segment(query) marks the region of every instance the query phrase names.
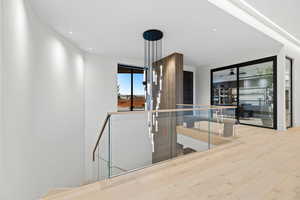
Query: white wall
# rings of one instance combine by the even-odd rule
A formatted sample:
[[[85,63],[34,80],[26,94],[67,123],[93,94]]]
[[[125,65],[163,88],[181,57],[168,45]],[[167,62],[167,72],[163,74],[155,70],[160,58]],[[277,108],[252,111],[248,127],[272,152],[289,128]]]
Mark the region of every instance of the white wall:
[[[197,76],[196,80],[197,90],[196,94],[197,94],[196,104],[205,105],[210,105],[210,72],[211,68],[207,67],[199,67],[197,70],[196,74]]]
[[[151,138],[148,131],[148,116],[145,112],[140,114],[128,115],[116,115],[111,117],[111,127],[112,159],[113,165],[126,170],[127,171],[136,169],[151,165],[152,163],[152,147]]]
[[[285,51],[283,47],[277,56],[277,114],[278,112],[277,117],[278,117],[277,122],[277,129],[280,130],[286,130],[286,124],[285,105],[285,62],[286,64],[285,55]]]
[[[85,59],[85,69],[86,67],[85,76],[85,153],[86,157],[85,161],[86,173],[86,182],[89,182],[95,180],[95,174],[94,167],[95,163],[92,162],[92,154],[95,143],[100,130],[106,116],[107,112],[112,112],[117,111],[117,70],[118,64],[124,64],[136,66],[143,66],[143,61],[137,60],[104,57],[97,55],[90,54],[86,54]]]
[[[95,175],[93,169],[92,154],[93,148],[95,144],[100,130],[105,118],[107,112],[116,111],[117,107],[117,85],[116,81],[117,67],[115,67],[116,63],[114,61],[93,55],[87,54],[85,57],[85,176],[86,182],[95,181]]]
[[[42,25],[27,7],[23,0],[4,0],[3,8],[0,13],[4,15],[3,50],[4,60],[3,77],[4,133],[5,153],[4,158],[5,172],[8,176],[5,181],[5,187],[0,190],[8,192],[5,199],[18,199],[30,200],[39,198],[51,188],[78,186],[82,183],[84,174],[84,107],[83,84],[84,65],[82,56],[79,50],[61,37]]]
[[[294,126],[300,126],[300,82],[300,76],[299,78],[300,70],[300,48],[294,47],[296,46],[286,45],[284,48],[284,56],[287,56],[293,59],[293,118]]]
[[[3,22],[2,17],[2,0],[0,0],[0,42],[0,188],[4,188],[5,173],[4,170],[4,142],[3,123],[3,105],[2,101],[3,99],[2,88],[3,66],[2,47],[2,34],[3,30],[2,23]],[[4,194],[5,193],[0,191],[0,199],[5,199]]]
[[[281,74],[278,74],[279,87],[278,88],[278,99],[279,104],[278,111],[283,111],[283,103],[285,100],[285,95],[279,95],[284,93],[283,92],[285,85],[282,80],[284,75],[282,73],[285,66],[285,62],[283,62],[284,57],[288,56],[294,59],[294,79],[293,83],[294,89],[294,95],[293,99],[294,105],[294,126],[300,126],[300,113],[296,111],[298,111],[300,107],[300,98],[299,79],[296,74],[300,71],[299,67],[300,61],[300,47],[295,44],[275,30],[270,27],[268,23],[265,24],[265,19],[258,19],[252,16],[253,11],[248,10],[237,6],[238,4],[235,5],[230,2],[231,0],[217,1],[219,0],[209,0],[209,1],[225,11],[239,19],[243,22],[262,32],[270,37],[283,44],[284,48],[278,52],[279,61],[278,66],[278,72]],[[278,112],[278,118],[279,130],[285,130],[285,116],[285,112]],[[243,4],[241,0],[239,3]],[[246,11],[249,11],[249,15]],[[242,10],[243,9],[247,10]]]

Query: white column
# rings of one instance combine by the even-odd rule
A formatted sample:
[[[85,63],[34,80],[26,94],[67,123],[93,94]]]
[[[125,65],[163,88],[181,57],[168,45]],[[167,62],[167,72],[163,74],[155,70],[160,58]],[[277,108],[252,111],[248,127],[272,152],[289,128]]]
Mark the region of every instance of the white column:
[[[283,47],[279,53],[278,55],[277,62],[277,129],[281,131],[286,130],[286,118],[285,111],[286,113],[285,104],[285,58],[286,54],[285,52],[285,48]]]
[[[2,0],[0,0],[0,189],[0,199],[7,199],[5,196],[4,192],[6,191],[4,181],[5,179],[4,174],[5,176],[4,169],[4,137],[3,118],[4,120],[3,113],[3,33],[3,20],[2,15],[3,11],[2,4]]]
[[[202,66],[197,68],[196,79],[196,90],[197,88],[196,95],[196,104],[199,104],[210,105],[211,102],[210,101],[211,94],[210,87],[210,72],[211,68],[207,67],[202,67]]]

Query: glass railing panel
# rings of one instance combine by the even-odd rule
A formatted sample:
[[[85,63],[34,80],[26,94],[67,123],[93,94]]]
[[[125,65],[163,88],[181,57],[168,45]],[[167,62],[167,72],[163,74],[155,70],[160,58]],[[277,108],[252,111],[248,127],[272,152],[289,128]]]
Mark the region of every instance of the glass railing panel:
[[[215,114],[209,109],[188,109],[180,110],[178,109],[173,112],[142,112],[114,114],[111,116],[110,141],[111,156],[110,171],[111,176],[115,176],[129,171],[146,167],[156,163],[195,152],[207,151],[216,145],[223,144],[211,134],[220,135],[217,131],[224,121],[214,119]]]
[[[181,149],[182,153],[178,155],[184,155],[189,154],[195,152],[207,151],[211,148],[210,137],[210,117],[211,119],[210,113],[208,109],[201,109],[203,110],[182,111],[178,112],[177,115],[177,143]]]
[[[212,147],[214,147],[232,142],[232,140],[237,139],[235,138],[237,135],[236,130],[236,126],[238,123],[236,119],[236,108],[227,108],[225,109],[211,109],[210,111],[211,115],[210,124],[210,129],[211,141]]]
[[[98,181],[110,178],[110,167],[109,163],[110,157],[110,140],[109,133],[110,125],[110,121],[108,118],[108,120],[104,127],[102,135],[95,153],[95,158],[93,174],[94,179]],[[99,129],[99,133],[100,135],[100,131]]]
[[[214,106],[209,108],[190,108],[170,110],[129,112],[111,113],[110,119],[102,136],[97,153],[97,165],[98,180],[101,180],[153,165],[157,163],[196,152],[202,152],[227,143],[231,142],[235,135],[236,115],[235,108],[219,109]]]
[[[111,169],[111,175],[114,176],[142,167],[147,166],[152,164],[152,152],[151,135],[149,135],[148,117],[148,113],[142,111],[140,112],[135,112],[131,114],[122,114],[124,113],[116,114],[111,116],[111,125],[110,134],[111,140],[110,144],[111,152],[111,161],[110,165]]]

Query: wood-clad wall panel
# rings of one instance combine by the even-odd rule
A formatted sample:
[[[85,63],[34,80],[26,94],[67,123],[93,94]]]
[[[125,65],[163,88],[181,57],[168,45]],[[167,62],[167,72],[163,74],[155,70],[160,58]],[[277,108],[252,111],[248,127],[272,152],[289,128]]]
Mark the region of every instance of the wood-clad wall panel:
[[[153,70],[155,75],[154,78],[155,80],[153,86],[153,109],[176,109],[176,104],[183,104],[183,55],[181,54],[175,53],[160,60],[154,64]],[[176,131],[177,119],[178,117],[176,113],[161,113],[156,116],[157,124],[158,122],[157,128],[154,132],[154,144],[153,163],[169,159],[176,156],[177,135]],[[159,103],[158,97],[160,97],[160,101]],[[162,81],[162,84],[159,82]],[[154,128],[155,130],[155,123]]]

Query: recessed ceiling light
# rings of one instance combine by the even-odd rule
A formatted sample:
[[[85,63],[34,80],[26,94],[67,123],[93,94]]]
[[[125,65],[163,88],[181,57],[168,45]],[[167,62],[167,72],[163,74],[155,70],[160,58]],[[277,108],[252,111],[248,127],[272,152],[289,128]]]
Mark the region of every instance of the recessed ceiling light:
[[[71,31],[68,33],[71,35],[74,33]]]
[[[218,30],[215,28],[211,29],[215,32]]]
[[[93,48],[88,48],[88,51],[93,51]]]

